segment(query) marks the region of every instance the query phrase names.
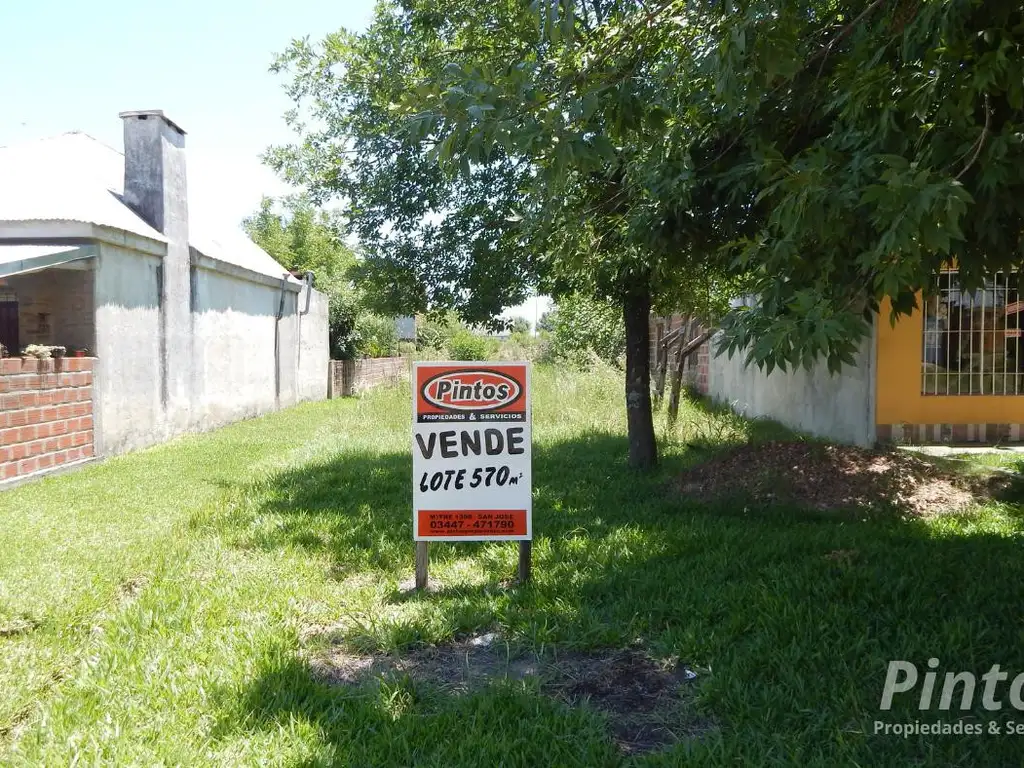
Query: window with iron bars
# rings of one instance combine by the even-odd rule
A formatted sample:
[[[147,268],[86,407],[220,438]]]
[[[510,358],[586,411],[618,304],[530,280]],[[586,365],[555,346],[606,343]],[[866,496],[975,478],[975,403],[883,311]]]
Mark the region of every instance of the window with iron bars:
[[[984,287],[974,292],[961,292],[956,270],[941,272],[936,292],[925,298],[922,369],[922,394],[927,395],[1024,395],[1024,360],[1021,355],[1021,315],[1024,311],[1019,292],[1019,272],[999,273],[985,282]]]

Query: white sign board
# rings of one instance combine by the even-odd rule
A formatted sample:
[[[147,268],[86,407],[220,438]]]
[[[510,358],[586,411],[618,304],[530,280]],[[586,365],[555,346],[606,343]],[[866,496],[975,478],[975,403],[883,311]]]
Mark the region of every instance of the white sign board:
[[[532,539],[532,476],[530,370],[528,363],[507,363],[417,362],[413,368],[413,529],[415,541],[483,541]]]

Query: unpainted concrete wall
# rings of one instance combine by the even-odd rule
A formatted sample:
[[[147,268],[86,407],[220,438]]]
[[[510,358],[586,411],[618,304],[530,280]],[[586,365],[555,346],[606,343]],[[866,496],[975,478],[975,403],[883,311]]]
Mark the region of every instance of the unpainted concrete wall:
[[[96,271],[96,431],[98,455],[109,455],[150,445],[186,431],[201,431],[285,407],[305,399],[326,398],[328,369],[327,298],[316,291],[285,289],[278,283],[255,282],[204,267],[192,267],[187,307],[188,356],[166,355],[167,376],[161,363],[161,335],[169,331],[162,326],[158,272],[161,259],[134,250],[101,244]],[[183,400],[170,393],[165,379],[186,381],[187,397]],[[303,315],[308,294],[309,311]]]
[[[160,442],[167,437],[162,399],[161,334],[159,279],[160,258],[125,248],[104,243],[99,249],[95,271],[96,355],[94,393],[97,455],[115,454]]]
[[[768,376],[755,366],[744,367],[742,353],[735,354],[731,361],[725,354],[715,357],[717,338],[712,341],[712,352],[709,362],[709,393],[713,399],[729,404],[736,411],[750,417],[766,417],[803,432],[841,442],[869,446],[875,444],[875,342],[874,333],[864,342],[855,357],[856,365],[843,367],[841,373],[831,376],[824,362],[819,363],[808,372],[801,368],[794,371],[781,372],[777,369]]]
[[[299,319],[299,332],[297,397],[299,401],[325,399],[328,394],[329,337],[328,330],[328,296],[305,287],[298,298],[300,312]]]
[[[167,237],[167,251],[162,261],[160,285],[161,289],[162,328],[161,345],[165,362],[162,372],[161,393],[169,434],[175,434],[187,429],[195,421],[190,412],[192,401],[190,365],[181,365],[177,362],[193,358],[189,311],[190,272],[189,225],[184,134],[176,125],[154,113],[143,115],[125,113],[123,117],[125,157],[124,200],[150,225]]]
[[[275,327],[281,292],[264,285],[241,280],[209,270],[196,269],[193,276],[194,307],[192,316],[195,363],[193,374],[193,414],[197,428],[205,423],[213,426],[270,411],[276,407]]]

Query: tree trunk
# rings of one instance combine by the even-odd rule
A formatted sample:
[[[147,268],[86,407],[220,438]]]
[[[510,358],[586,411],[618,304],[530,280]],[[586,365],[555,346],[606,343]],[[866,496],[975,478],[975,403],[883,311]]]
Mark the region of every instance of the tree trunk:
[[[688,318],[681,330],[675,355],[675,365],[672,371],[672,376],[668,406],[668,423],[669,427],[673,426],[677,418],[681,391],[684,361],[683,351],[686,347],[693,325],[693,320]]]
[[[655,362],[654,379],[653,409],[658,410],[664,393],[668,361],[668,341],[671,325],[671,317],[666,325],[663,321],[658,321],[659,336],[657,343]]]
[[[668,427],[673,427],[677,419],[681,390],[683,367],[686,360],[711,338],[713,331],[705,331],[696,337],[687,341],[690,331],[688,330],[686,336],[680,340],[675,362],[676,368],[674,372],[668,409]]]
[[[657,463],[657,449],[653,421],[650,383],[650,334],[649,327],[651,303],[649,288],[645,287],[626,296],[624,307],[624,319],[626,338],[626,384],[625,389],[629,446],[629,465],[638,469],[652,469]]]

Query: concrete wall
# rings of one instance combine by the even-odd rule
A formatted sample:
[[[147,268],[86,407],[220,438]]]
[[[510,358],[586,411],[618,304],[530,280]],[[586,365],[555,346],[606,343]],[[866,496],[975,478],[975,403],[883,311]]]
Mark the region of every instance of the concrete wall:
[[[306,287],[298,296],[299,310],[298,389],[297,396],[300,401],[325,399],[328,395],[328,368],[329,358],[328,310],[329,302],[327,296]]]
[[[11,276],[8,280],[3,292],[15,295],[18,301],[20,349],[32,344],[59,345],[69,348],[94,348],[93,273],[91,269],[51,268],[40,272]],[[17,355],[22,349],[10,350],[11,355]]]
[[[187,199],[185,136],[181,129],[157,111],[122,113],[125,155],[124,199],[148,224],[167,237],[167,245],[160,272],[161,314],[161,355],[164,361],[161,373],[161,399],[165,406],[164,414],[171,435],[188,429],[194,420],[191,415],[190,365],[181,365],[179,361],[192,359],[193,353],[189,312],[190,274],[189,221]]]
[[[95,385],[94,389],[97,455],[105,455],[123,452],[160,442],[170,434],[165,425],[163,400],[165,396],[161,359],[160,276],[161,258],[105,243],[100,246],[95,270],[96,348]]]
[[[280,298],[280,290],[230,277],[210,270],[196,269],[193,275],[195,301],[192,317],[195,352],[193,415],[198,425],[206,421],[212,426],[270,411],[276,407],[275,325]]]
[[[844,366],[841,374],[830,375],[824,362],[818,364],[809,372],[802,369],[766,375],[755,366],[744,367],[742,353],[737,353],[731,360],[725,355],[716,357],[712,351],[709,362],[709,393],[713,399],[727,403],[738,412],[751,417],[768,417],[800,431],[838,441],[867,446],[875,443],[875,336],[874,332],[862,345],[856,356],[856,366]]]
[[[188,355],[176,357],[166,345],[166,317],[161,312],[160,258],[102,243],[96,266],[97,455],[113,454],[150,445],[186,431],[201,431],[285,407],[306,399],[324,399],[328,391],[327,297],[304,287],[298,293],[294,284],[283,290],[279,281],[244,276],[198,265],[191,267],[187,312]],[[185,382],[187,398],[176,398],[168,383],[179,379]]]

